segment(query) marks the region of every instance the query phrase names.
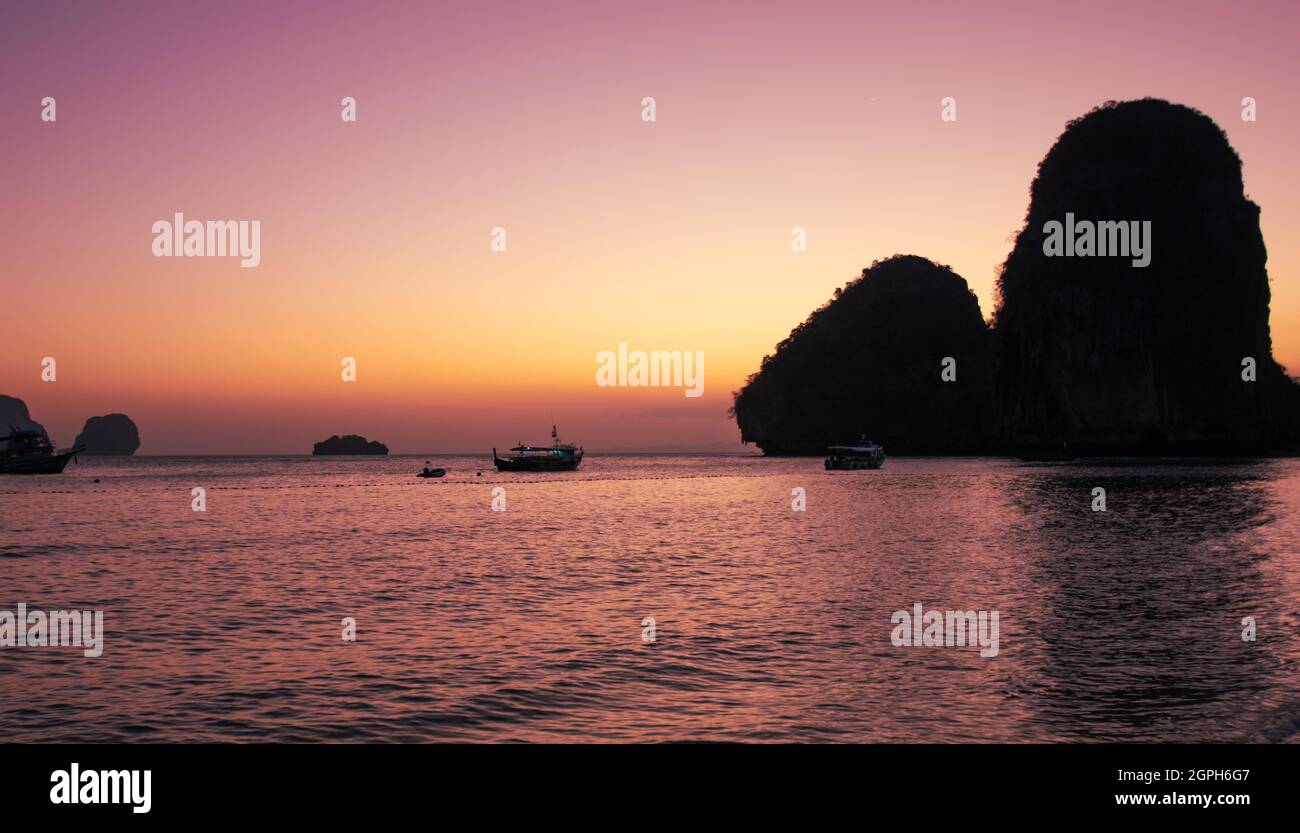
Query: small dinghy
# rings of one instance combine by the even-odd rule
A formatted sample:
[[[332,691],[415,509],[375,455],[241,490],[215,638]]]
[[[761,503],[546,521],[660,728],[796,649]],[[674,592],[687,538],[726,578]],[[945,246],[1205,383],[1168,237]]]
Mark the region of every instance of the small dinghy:
[[[446,468],[434,468],[429,466],[426,460],[426,464],[421,472],[417,474],[417,477],[426,478],[439,478],[445,476],[446,472]]]

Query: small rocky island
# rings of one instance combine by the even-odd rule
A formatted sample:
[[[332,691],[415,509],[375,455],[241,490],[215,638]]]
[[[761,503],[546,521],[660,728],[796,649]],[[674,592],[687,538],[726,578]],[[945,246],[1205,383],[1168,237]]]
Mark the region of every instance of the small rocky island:
[[[334,435],[328,439],[314,444],[313,455],[385,455],[389,452],[387,446],[377,441],[367,441],[364,437],[357,435],[348,435],[342,436]]]
[[[75,438],[74,445],[85,446],[85,453],[91,455],[130,456],[139,448],[140,442],[139,432],[135,424],[126,414],[112,413],[102,416],[93,416],[86,421],[80,434]]]

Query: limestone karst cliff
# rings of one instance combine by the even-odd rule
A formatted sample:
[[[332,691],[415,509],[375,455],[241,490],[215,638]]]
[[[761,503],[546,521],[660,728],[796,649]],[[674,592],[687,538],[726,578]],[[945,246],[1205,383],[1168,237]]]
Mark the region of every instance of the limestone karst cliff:
[[[0,395],[0,435],[8,434],[10,427],[21,429],[36,430],[45,433],[44,426],[32,420],[26,403],[21,399],[7,395]]]
[[[1268,450],[1294,443],[1297,427],[1297,387],[1272,359],[1269,323],[1269,282],[1258,206],[1244,195],[1241,162],[1219,126],[1191,108],[1152,99],[1107,104],[1070,123],[1041,163],[1031,189],[1027,219],[1003,267],[998,284],[999,304],[994,317],[995,382],[1001,439],[1017,447],[1068,444],[1078,453],[1207,453]],[[1045,224],[1067,216],[1089,221],[1150,221],[1149,265],[1136,268],[1130,256],[1049,256],[1044,252]],[[1243,363],[1254,363],[1256,381],[1243,381]]]
[[[907,255],[876,262],[790,333],[735,396],[733,408],[744,442],[753,442],[768,454],[817,454],[829,445],[854,440],[864,433],[894,453],[957,453],[984,450],[991,432],[991,397],[989,387],[988,336],[977,299],[961,276],[922,257]],[[944,359],[951,359],[949,378],[944,381]]]
[[[139,448],[140,439],[137,427],[129,417],[119,412],[106,415],[89,417],[74,444],[84,446],[86,454],[127,456],[132,455]]]
[[[771,453],[815,453],[864,432],[895,453],[1068,450],[1076,454],[1216,454],[1300,451],[1300,386],[1273,360],[1269,318],[1270,288],[1258,206],[1244,194],[1241,161],[1213,120],[1191,108],[1153,99],[1105,104],[1069,124],[1042,161],[1032,185],[1026,221],[1000,271],[991,334],[980,319],[979,304],[959,275],[911,255],[878,262],[795,329],[735,396],[733,411],[744,439]],[[943,383],[937,369],[942,356],[957,358],[957,383]]]

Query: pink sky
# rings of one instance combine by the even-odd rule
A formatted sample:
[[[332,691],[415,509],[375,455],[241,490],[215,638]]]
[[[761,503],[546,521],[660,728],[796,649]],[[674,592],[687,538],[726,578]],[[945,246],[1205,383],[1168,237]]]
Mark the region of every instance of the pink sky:
[[[362,433],[400,451],[478,451],[546,437],[552,413],[567,438],[594,449],[738,446],[738,431],[725,414],[732,392],[790,329],[875,258],[913,252],[952,266],[969,281],[989,315],[995,271],[1023,220],[1034,169],[1066,122],[1106,100],[1156,96],[1197,107],[1219,122],[1244,160],[1247,192],[1261,207],[1273,293],[1272,324],[1276,358],[1300,372],[1300,181],[1296,3],[997,3],[651,3],[170,3],[80,4],[52,2],[0,6],[1,279],[11,299],[19,288],[30,305],[6,317],[0,392],[22,397],[58,442],[69,442],[89,415],[125,411],[141,426],[143,453],[294,453],[333,433]],[[231,258],[153,258],[151,224],[180,210],[194,219],[258,219],[262,226],[262,265],[244,270]],[[595,387],[595,355],[624,341],[639,349],[703,350],[706,394]],[[958,99],[957,123],[939,121],[942,97]],[[358,382],[340,381],[341,357],[358,359]],[[339,120],[341,97],[358,100],[356,124]],[[40,382],[42,357],[58,359],[58,381]],[[808,251],[790,252],[791,227],[807,229]],[[42,97],[57,98],[57,123],[39,120]],[[1258,99],[1258,122],[1240,120],[1242,97]],[[508,251],[489,250],[492,227],[507,228]],[[658,121],[640,121],[642,97],[656,97]]]

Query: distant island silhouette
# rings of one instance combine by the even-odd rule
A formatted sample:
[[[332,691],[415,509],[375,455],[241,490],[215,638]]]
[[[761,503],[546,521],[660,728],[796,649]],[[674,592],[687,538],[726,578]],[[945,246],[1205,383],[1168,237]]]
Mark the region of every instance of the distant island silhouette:
[[[326,440],[315,443],[313,449],[313,455],[357,455],[361,454],[378,455],[387,455],[389,450],[386,445],[377,441],[368,441],[362,436],[349,434],[344,436],[333,435]]]
[[[106,415],[90,417],[85,423],[81,433],[75,438],[74,445],[85,446],[85,453],[92,455],[107,455],[130,456],[139,448],[140,440],[138,429],[134,422],[125,414],[114,413]]]
[[[767,454],[809,454],[865,432],[895,453],[1021,452],[1067,448],[1078,454],[1129,455],[1294,452],[1300,447],[1300,388],[1273,359],[1268,321],[1270,296],[1258,207],[1244,193],[1240,159],[1217,124],[1195,109],[1150,98],[1104,105],[1069,123],[1038,167],[1026,220],[998,276],[996,309],[987,330],[964,279],[922,257],[898,256],[875,263],[793,331],[735,395],[732,411],[744,442],[754,442]],[[1050,256],[1044,246],[1045,227],[1068,217],[1092,222],[1150,222],[1145,264],[1136,257]],[[955,358],[955,381],[941,381],[941,358]]]

